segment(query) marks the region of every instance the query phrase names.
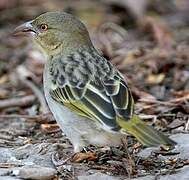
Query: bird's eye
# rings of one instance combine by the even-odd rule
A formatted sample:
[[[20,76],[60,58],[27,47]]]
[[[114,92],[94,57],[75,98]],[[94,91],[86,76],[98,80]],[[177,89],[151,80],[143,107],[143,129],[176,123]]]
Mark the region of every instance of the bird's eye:
[[[41,23],[40,28],[42,31],[47,31],[48,27],[48,25],[46,24],[42,24]]]

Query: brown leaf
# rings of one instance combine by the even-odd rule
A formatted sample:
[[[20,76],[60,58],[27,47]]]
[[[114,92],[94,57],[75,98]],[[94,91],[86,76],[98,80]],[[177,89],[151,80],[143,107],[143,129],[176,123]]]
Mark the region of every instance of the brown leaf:
[[[6,74],[0,77],[0,84],[2,84],[6,83],[9,79],[8,75]]]
[[[79,153],[74,156],[72,160],[74,162],[80,162],[84,160],[87,160],[92,161],[97,159],[96,153],[91,152],[88,152],[84,153]]]
[[[0,168],[7,168],[18,167],[18,165],[13,163],[0,163]]]
[[[54,133],[60,131],[60,129],[58,125],[56,124],[41,124],[41,129],[47,133]]]
[[[147,77],[146,81],[148,82],[146,83],[153,84],[158,84],[162,82],[165,78],[165,74],[161,73],[159,74],[151,74]]]
[[[186,98],[189,94],[189,90],[186,90],[182,91],[177,91],[172,93],[178,98],[185,97],[186,95]]]
[[[187,165],[189,164],[189,159],[188,159],[184,161],[184,164]]]
[[[176,98],[169,101],[171,103],[178,103],[183,102],[189,100],[189,91],[185,93],[182,93],[184,94],[180,97]]]

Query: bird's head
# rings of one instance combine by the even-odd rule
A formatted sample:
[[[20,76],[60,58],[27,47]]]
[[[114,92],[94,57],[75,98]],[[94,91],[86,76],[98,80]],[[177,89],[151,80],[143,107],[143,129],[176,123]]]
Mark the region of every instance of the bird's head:
[[[83,23],[73,16],[69,14],[62,12],[48,12],[39,16],[33,20],[27,22],[19,26],[15,29],[15,34],[19,34],[22,33],[27,34],[31,34],[34,40],[42,49],[47,55],[53,55],[61,52],[64,53],[80,48],[82,46],[91,46],[91,43],[88,32],[86,28],[83,24]]]

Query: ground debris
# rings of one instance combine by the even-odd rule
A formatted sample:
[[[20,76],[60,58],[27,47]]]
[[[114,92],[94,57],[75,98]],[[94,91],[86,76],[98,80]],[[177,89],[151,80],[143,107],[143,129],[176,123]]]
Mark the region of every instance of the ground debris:
[[[35,97],[33,95],[29,95],[27,96],[16,98],[8,99],[4,100],[0,100],[0,109],[3,109],[11,107],[22,107],[31,105],[35,100]]]

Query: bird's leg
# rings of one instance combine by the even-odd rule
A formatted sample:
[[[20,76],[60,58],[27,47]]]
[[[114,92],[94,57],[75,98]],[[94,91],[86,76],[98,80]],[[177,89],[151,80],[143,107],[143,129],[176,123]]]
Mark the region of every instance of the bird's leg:
[[[84,142],[85,141],[80,140],[82,139],[76,139],[79,141],[74,142],[70,142],[72,143],[74,148],[74,153],[73,151],[70,155],[69,154],[67,158],[62,159],[62,156],[66,155],[62,153],[64,152],[60,151],[58,152],[57,150],[57,152],[52,154],[51,158],[53,163],[56,167],[59,166],[63,165],[69,161],[70,160],[74,159],[75,156],[80,153],[84,148],[85,151],[85,146],[86,146]]]
[[[128,140],[127,136],[123,136],[125,137],[121,138],[121,141],[124,148],[127,149],[128,144]]]
[[[75,153],[73,153],[68,157],[65,159],[59,159],[58,157],[58,153],[56,152],[57,153],[53,153],[51,157],[52,163],[53,163],[55,167],[62,166],[63,165],[74,157]]]
[[[72,161],[77,162],[82,162],[84,160],[95,160],[97,158],[96,154],[90,147],[85,145],[86,146],[82,146],[82,150],[81,148],[80,151],[75,153],[72,157]]]
[[[52,163],[53,163],[55,167],[57,167],[61,166],[65,164],[72,159],[72,158],[75,154],[74,152],[73,154],[72,147],[68,146],[65,147],[63,144],[57,144],[56,147],[56,151],[52,153],[51,157]]]

